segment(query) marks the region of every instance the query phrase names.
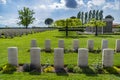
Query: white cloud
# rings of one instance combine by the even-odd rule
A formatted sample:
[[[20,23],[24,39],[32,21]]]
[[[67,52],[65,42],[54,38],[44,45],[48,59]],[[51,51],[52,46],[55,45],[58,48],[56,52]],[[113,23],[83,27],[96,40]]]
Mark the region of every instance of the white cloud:
[[[35,11],[36,10],[39,9],[43,9],[41,10],[46,9],[48,8],[44,5],[36,5],[38,6],[34,6]]]
[[[55,2],[47,4],[49,5],[42,4],[36,5],[35,4],[34,9],[40,9],[38,10],[42,9],[44,10],[45,9],[53,10],[56,9],[68,9],[66,6],[66,1],[64,0],[60,0],[60,2]],[[85,2],[84,4],[83,0],[76,0],[76,1],[78,5],[78,9],[79,7],[80,6],[85,6]]]
[[[66,8],[65,3],[54,3],[48,6],[50,9],[65,9]]]
[[[90,0],[92,1],[88,1],[87,6],[89,9],[90,9],[96,6],[101,6],[105,4],[107,2],[104,0]]]
[[[92,0],[92,4],[98,6],[104,5],[103,4],[107,1],[104,0]]]
[[[106,5],[102,8],[105,9],[110,8],[114,8],[114,5],[110,3],[106,3]]]
[[[93,6],[92,1],[88,1],[87,6],[90,10]]]
[[[43,26],[41,27],[45,26],[44,22],[44,18],[43,20],[38,18],[36,18],[33,24],[30,25],[33,26],[37,26],[35,27]]]
[[[84,0],[76,0],[77,4],[80,5],[84,5],[86,4],[82,1]]]
[[[2,17],[2,19],[0,19],[0,24],[3,25],[7,25],[11,27],[13,27],[17,26],[17,22],[20,20],[14,18],[8,19],[6,19]]]
[[[120,10],[120,0],[115,0],[115,2],[110,3],[106,3],[106,5],[102,8],[105,9],[109,9]]]
[[[6,4],[7,1],[5,0],[0,0],[0,3],[5,4]]]
[[[2,17],[4,16],[0,16],[0,19],[4,18]]]

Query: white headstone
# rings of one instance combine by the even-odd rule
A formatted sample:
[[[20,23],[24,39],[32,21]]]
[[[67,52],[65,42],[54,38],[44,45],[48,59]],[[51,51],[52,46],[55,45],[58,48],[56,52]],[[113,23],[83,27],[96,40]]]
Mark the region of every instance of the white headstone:
[[[88,40],[87,47],[89,51],[93,51],[94,49],[94,41],[92,40]]]
[[[55,69],[64,68],[64,49],[62,48],[55,48],[54,51],[54,67],[57,68]]]
[[[16,47],[9,47],[8,50],[8,63],[15,66],[18,66],[18,48]]]
[[[112,67],[113,65],[113,58],[114,50],[110,49],[103,49],[102,58],[102,63],[104,67]]]
[[[78,66],[83,67],[87,67],[88,65],[88,49],[84,48],[79,48],[78,51]]]
[[[64,48],[64,40],[60,39],[62,40],[59,40],[58,45],[59,48]]]
[[[120,39],[117,39],[116,42],[116,52],[120,52]]]
[[[102,41],[102,50],[108,48],[108,40],[104,39]]]
[[[40,48],[36,47],[34,47],[30,49],[30,53],[31,61],[31,65],[35,65],[34,66],[39,68],[41,66],[40,59]]]
[[[74,39],[73,42],[73,48],[76,52],[78,50],[79,46],[79,40],[78,39]]]
[[[45,51],[51,51],[51,40],[45,40]]]
[[[35,39],[31,40],[31,47],[37,47],[37,43]]]

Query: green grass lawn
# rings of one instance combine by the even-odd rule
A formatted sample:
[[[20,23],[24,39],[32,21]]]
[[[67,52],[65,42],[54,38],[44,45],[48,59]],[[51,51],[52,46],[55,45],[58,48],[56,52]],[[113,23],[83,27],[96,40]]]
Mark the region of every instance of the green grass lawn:
[[[12,39],[0,39],[0,66],[6,64],[8,62],[7,55],[7,48],[10,47],[14,46],[18,47],[19,52],[18,55],[19,63],[30,63],[30,53],[28,51],[30,48],[30,43],[32,39],[36,39],[39,47],[43,49],[44,47],[44,41],[47,39],[51,39],[51,43],[52,49],[57,48],[58,46],[58,40],[60,39],[64,39],[65,41],[65,48],[68,49],[72,49],[72,43],[73,39],[79,39],[80,43],[80,48],[86,48],[87,44],[87,40],[89,39],[93,39],[95,44],[94,50],[95,49],[101,48],[101,40],[104,39],[108,39],[109,43],[109,48],[115,49],[115,43],[116,39],[119,39],[120,37],[119,35],[100,35],[96,37],[93,35],[76,35],[75,32],[70,33],[68,38],[66,38],[63,32],[59,32],[56,30],[52,31],[48,31],[40,33],[30,34],[26,36],[27,35],[25,35],[21,37],[16,37]],[[120,80],[120,76],[119,75],[109,74],[101,74],[95,75],[77,74],[72,74],[72,73],[67,76],[62,75],[60,76],[59,76],[54,73],[43,73],[40,75],[31,75],[28,73],[24,73],[16,72],[13,74],[4,74],[0,73],[0,80],[27,80],[25,79],[32,80]],[[64,54],[64,63],[67,64],[77,64],[77,53],[68,53]],[[53,53],[51,54],[43,52],[41,54],[41,63],[44,64],[49,60],[51,65],[52,63],[53,65],[53,57],[54,57]],[[100,62],[102,57],[101,58],[101,54],[90,53],[89,56],[89,65],[92,65],[94,63]],[[114,65],[119,65],[120,67],[120,55],[119,53],[115,53],[117,54],[114,54]]]

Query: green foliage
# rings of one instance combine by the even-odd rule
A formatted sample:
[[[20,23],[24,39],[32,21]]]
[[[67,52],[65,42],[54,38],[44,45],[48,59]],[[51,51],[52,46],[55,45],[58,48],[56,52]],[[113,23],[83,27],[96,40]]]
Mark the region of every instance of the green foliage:
[[[73,72],[74,65],[70,64],[67,66],[68,73],[69,72]]]
[[[93,18],[97,17],[94,15],[96,15],[96,11],[94,9],[92,13],[92,18]]]
[[[52,24],[54,20],[51,18],[47,18],[47,20],[46,18],[44,23],[47,25],[51,25]]]
[[[99,15],[98,13],[99,17],[99,20],[103,20],[103,10],[100,10]]]
[[[76,73],[82,73],[82,69],[80,67],[76,66],[73,68],[73,72]]]
[[[104,68],[108,73],[113,74],[118,74],[117,70],[113,67],[106,67]]]
[[[45,67],[51,66],[50,61],[50,59],[46,59]]]
[[[21,25],[25,26],[26,28],[31,24],[32,24],[35,19],[33,16],[34,13],[35,15],[34,11],[29,9],[30,8],[25,7],[21,10],[18,10],[19,17],[18,17],[20,21],[18,24]]]
[[[80,11],[77,15],[77,18],[80,19],[81,19],[81,13]]]
[[[114,17],[110,15],[108,15],[104,18],[109,18],[114,20]]]
[[[93,67],[96,73],[104,73],[103,66],[101,62],[99,62],[94,64],[93,63]]]
[[[55,20],[55,25],[58,27],[65,27],[66,25],[66,21],[64,20],[57,20],[56,22]]]
[[[71,27],[80,27],[82,23],[81,23],[80,19],[73,17],[71,18],[69,18],[65,20],[59,20],[55,21],[55,25],[58,27],[62,27],[65,28],[66,36],[67,38],[68,36],[68,30],[69,32],[68,28]]]
[[[100,20],[92,19],[93,20],[89,20],[91,21],[87,23],[86,26],[94,27],[98,26],[96,27],[102,27],[106,25],[106,23],[105,22]]]
[[[95,74],[94,70],[90,67],[81,67],[83,73],[88,74]]]
[[[2,73],[10,74],[14,72],[15,70],[16,72],[16,66],[14,66],[10,64],[7,64],[3,66],[2,69]]]
[[[47,72],[52,73],[50,72],[55,72],[55,71],[54,67],[50,66],[49,66],[45,68],[44,69],[43,71],[47,73]]]
[[[64,26],[73,27],[77,27],[81,26],[82,23],[81,23],[80,19],[76,18],[69,18],[65,20],[59,20],[55,21],[55,25],[58,27],[66,27]]]
[[[87,27],[95,27],[96,28],[95,31],[95,36],[99,35],[98,34],[98,30],[97,32],[99,26],[100,27],[104,27],[106,24],[106,22],[99,20],[97,20],[94,18],[91,20],[86,24],[84,25]]]
[[[85,22],[83,23],[87,23],[88,21],[88,12],[86,12],[85,15]]]

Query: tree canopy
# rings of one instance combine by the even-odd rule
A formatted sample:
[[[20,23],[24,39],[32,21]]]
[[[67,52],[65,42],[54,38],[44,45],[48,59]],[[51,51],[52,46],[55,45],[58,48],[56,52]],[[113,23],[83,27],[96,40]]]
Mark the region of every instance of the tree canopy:
[[[84,25],[86,26],[93,27],[97,26],[98,27],[102,27],[106,25],[107,24],[103,21],[94,19],[92,19],[86,24]]]
[[[65,28],[66,36],[67,37],[68,36],[68,32],[70,27],[80,27],[82,24],[81,20],[75,17],[71,17],[69,18],[60,20],[56,20],[55,23],[56,27],[57,27],[61,28],[59,27]]]
[[[80,19],[76,18],[67,18],[69,19],[65,19],[57,20],[55,21],[55,25],[58,27],[66,27],[64,26],[73,27],[80,27],[82,23]]]
[[[27,29],[29,25],[32,24],[35,19],[33,16],[34,13],[35,15],[35,12],[34,11],[29,9],[30,8],[24,7],[23,9],[19,10],[18,11],[19,17],[18,17],[20,21],[19,22],[18,24],[21,25],[25,26]]]
[[[51,18],[47,18],[47,20],[46,18],[44,23],[49,26],[50,25],[55,21]]]
[[[106,22],[105,22],[102,20],[91,19],[87,24],[84,25],[87,27],[95,27],[96,28],[95,32],[95,36],[99,35],[98,34],[98,30],[97,32],[98,27],[102,27],[106,26]]]

